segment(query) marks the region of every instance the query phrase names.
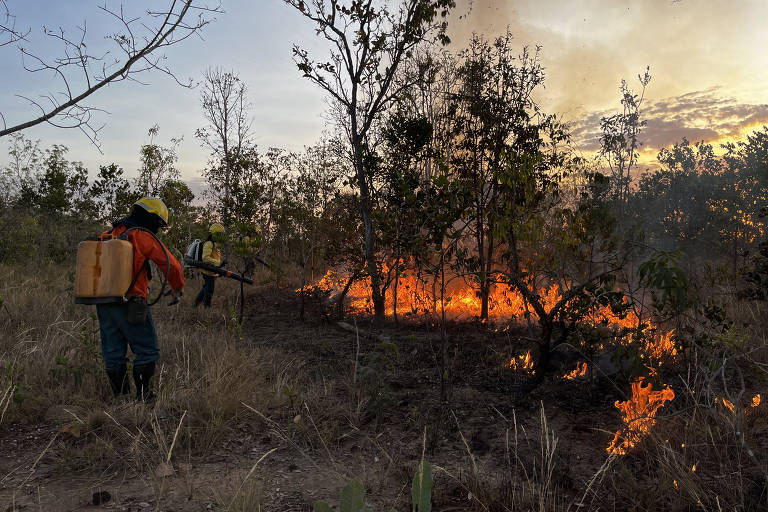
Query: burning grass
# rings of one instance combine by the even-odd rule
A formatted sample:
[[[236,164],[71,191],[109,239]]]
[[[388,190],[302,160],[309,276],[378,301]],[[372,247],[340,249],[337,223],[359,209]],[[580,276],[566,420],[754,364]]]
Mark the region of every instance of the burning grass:
[[[532,359],[530,350],[524,355],[520,355],[512,358],[504,365],[508,368],[520,373],[527,373],[533,375],[535,374],[534,363]]]
[[[481,310],[481,302],[476,285],[463,278],[454,278],[449,280],[444,300],[440,298],[438,283],[413,271],[402,272],[397,284],[397,299],[395,304],[394,284],[390,284],[386,298],[386,315],[392,317],[396,311],[401,316],[416,316],[427,312],[438,316],[444,308],[447,317],[456,321],[477,318]],[[593,325],[606,325],[615,330],[635,331],[644,324],[642,353],[646,357],[659,360],[675,357],[677,352],[673,338],[674,332],[641,318],[631,309],[621,316],[613,313],[609,307],[602,307],[587,320]],[[527,323],[534,313],[523,297],[518,291],[504,284],[496,284],[491,289],[489,300],[489,322],[493,324]],[[350,285],[346,298],[349,309],[355,314],[372,314],[372,301],[370,289],[370,279],[358,279]],[[334,300],[341,294],[349,279],[349,273],[330,270],[316,282],[305,287],[305,291],[314,291],[326,294]],[[538,291],[545,309],[550,310],[563,297],[560,290],[556,285]],[[629,343],[629,337],[623,342]]]
[[[581,363],[577,364],[577,368],[566,374],[562,377],[568,380],[575,380],[579,378],[583,377],[587,375],[588,365],[585,361]]]
[[[610,454],[625,455],[642,441],[650,432],[656,422],[655,418],[658,411],[667,402],[675,399],[675,392],[668,386],[660,391],[654,391],[651,382],[643,386],[644,379],[641,377],[631,383],[632,396],[629,400],[622,402],[617,401],[614,406],[621,411],[625,428],[616,432],[614,437],[606,451]]]

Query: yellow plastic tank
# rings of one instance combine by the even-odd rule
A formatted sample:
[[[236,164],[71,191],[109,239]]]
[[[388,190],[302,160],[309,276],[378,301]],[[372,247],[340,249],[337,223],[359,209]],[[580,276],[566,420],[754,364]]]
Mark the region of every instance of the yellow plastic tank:
[[[95,304],[122,301],[132,281],[133,273],[133,247],[129,241],[117,239],[102,240],[87,240],[80,243],[78,247],[75,281],[75,299],[78,304]]]

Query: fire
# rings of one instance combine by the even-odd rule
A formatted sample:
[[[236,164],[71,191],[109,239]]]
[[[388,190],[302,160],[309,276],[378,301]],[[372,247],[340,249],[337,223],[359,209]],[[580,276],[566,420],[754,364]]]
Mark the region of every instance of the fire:
[[[529,350],[526,354],[511,358],[509,362],[505,366],[514,370],[517,371],[534,374],[536,370],[533,370],[534,364]]]
[[[735,414],[735,406],[733,402],[724,397],[715,397],[715,404],[720,404],[727,409],[733,414]],[[752,399],[749,405],[751,408],[755,408],[759,406],[761,402],[761,395],[757,393]]]
[[[572,380],[585,376],[587,372],[587,362],[577,364],[577,368],[564,376],[565,379]]]
[[[617,431],[614,438],[607,449],[609,454],[625,455],[643,439],[650,432],[656,421],[655,416],[659,409],[664,406],[666,402],[673,400],[675,396],[674,392],[668,385],[664,390],[654,391],[651,384],[643,385],[644,378],[641,377],[631,383],[632,397],[624,402],[616,401],[615,406],[621,411],[626,428],[622,439],[622,430]]]
[[[445,308],[446,315],[451,319],[471,318],[480,314],[481,302],[476,286],[460,278],[450,279],[442,300],[439,283],[420,278],[415,271],[402,271],[397,282],[397,311],[401,316],[429,312],[439,315]],[[492,287],[488,303],[490,322],[523,321],[535,314],[517,290],[502,284],[498,284]],[[651,358],[660,358],[677,355],[672,340],[673,331],[665,332],[658,326],[651,325],[646,331],[648,340],[644,348]],[[615,314],[607,306],[594,313],[590,320],[595,324],[605,323],[616,328],[635,329],[641,322],[639,317],[632,311],[622,317]],[[358,312],[370,312],[372,308],[369,279],[360,279],[350,286],[347,297],[351,309]],[[342,291],[349,275],[329,270],[319,281],[304,288],[308,290],[318,290],[335,295]],[[563,297],[557,285],[539,290],[539,295],[546,310],[550,310]],[[387,290],[385,307],[387,316],[392,316],[395,311],[394,293],[395,289],[394,275]],[[382,272],[387,273],[389,269],[385,266]]]
[[[735,407],[733,403],[734,402],[732,402],[726,398],[722,397],[723,398],[715,398],[715,403],[720,403],[732,413],[735,413]]]

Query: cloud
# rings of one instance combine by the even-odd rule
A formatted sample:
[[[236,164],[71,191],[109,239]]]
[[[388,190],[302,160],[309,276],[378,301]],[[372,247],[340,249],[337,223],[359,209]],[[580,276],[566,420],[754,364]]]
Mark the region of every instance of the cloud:
[[[685,138],[691,141],[702,141],[711,143],[743,135],[744,130],[768,123],[768,105],[741,102],[737,98],[724,94],[720,87],[705,89],[659,100],[645,100],[641,106],[641,116],[647,123],[640,137],[646,150],[658,150],[678,142]],[[599,150],[600,119],[615,114],[619,110],[604,110],[590,113],[571,125],[577,147],[587,151]]]
[[[768,54],[761,49],[768,44],[768,31],[764,30],[763,22],[768,16],[768,2],[760,0],[743,0],[736,3],[724,0],[675,1],[667,0],[585,0],[567,2],[553,0],[460,0],[451,29],[456,46],[461,46],[473,31],[492,37],[509,27],[519,45],[542,45],[542,61],[547,73],[546,89],[540,97],[543,108],[577,119],[591,112],[609,108],[618,101],[620,80],[625,77],[632,86],[637,84],[634,77],[649,65],[654,78],[649,87],[649,94],[656,98],[680,97],[690,92],[719,87],[737,97],[744,103],[768,102],[768,91],[754,87],[747,93],[747,86],[768,82]]]

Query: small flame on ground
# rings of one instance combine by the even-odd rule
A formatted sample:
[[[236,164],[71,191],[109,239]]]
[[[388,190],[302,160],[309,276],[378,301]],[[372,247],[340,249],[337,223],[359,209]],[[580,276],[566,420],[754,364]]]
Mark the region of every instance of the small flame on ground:
[[[752,408],[757,407],[760,405],[761,401],[761,396],[762,395],[758,394],[757,395],[753,397],[751,405]]]
[[[535,372],[533,369],[534,363],[529,350],[525,355],[522,355],[511,358],[509,362],[505,366],[512,369],[516,371],[524,372],[534,374]]]
[[[588,366],[586,362],[581,362],[583,363],[578,363],[576,369],[565,375],[564,374],[564,378],[570,380],[574,380],[578,378],[586,375]]]
[[[720,403],[732,413],[735,413],[735,407],[733,403],[729,400],[728,399],[723,397],[720,397],[715,399],[715,403]]]
[[[655,417],[658,410],[675,397],[674,391],[668,386],[664,389],[659,391],[654,391],[651,384],[643,385],[644,378],[641,377],[631,383],[632,397],[624,402],[617,401],[614,405],[622,412],[623,420],[626,425],[625,432],[622,439],[622,430],[617,431],[613,440],[606,450],[609,454],[625,455],[647,435],[656,422]]]

